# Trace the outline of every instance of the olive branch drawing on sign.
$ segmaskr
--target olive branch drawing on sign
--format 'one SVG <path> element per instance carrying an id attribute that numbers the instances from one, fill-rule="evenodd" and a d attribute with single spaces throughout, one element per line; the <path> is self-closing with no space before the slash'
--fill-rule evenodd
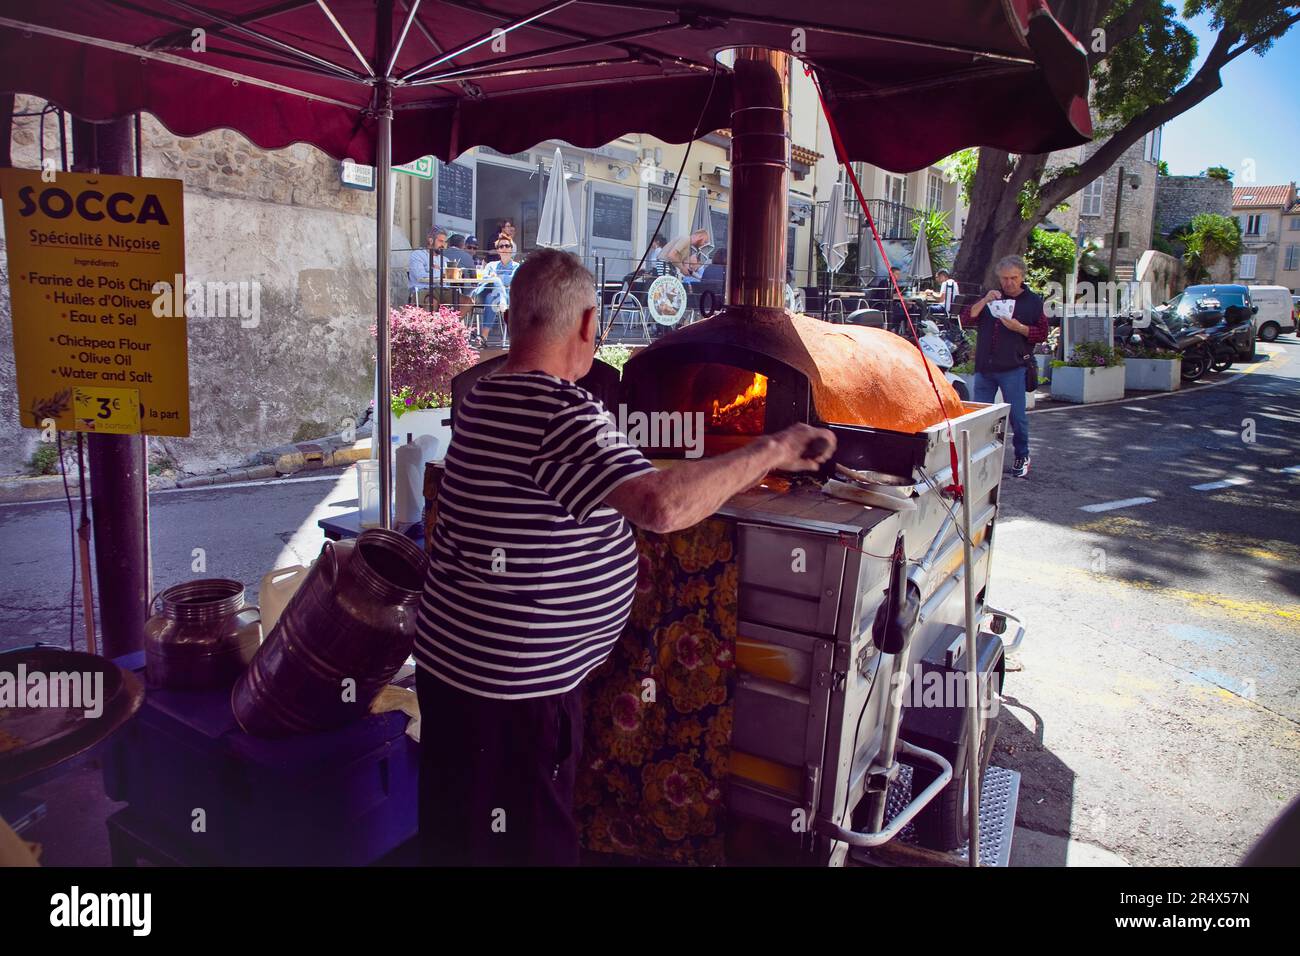
<path id="1" fill-rule="evenodd" d="M 34 399 L 30 412 L 34 419 L 34 427 L 41 427 L 42 422 L 47 418 L 58 418 L 70 408 L 72 393 L 71 389 L 64 389 L 47 399 Z"/>

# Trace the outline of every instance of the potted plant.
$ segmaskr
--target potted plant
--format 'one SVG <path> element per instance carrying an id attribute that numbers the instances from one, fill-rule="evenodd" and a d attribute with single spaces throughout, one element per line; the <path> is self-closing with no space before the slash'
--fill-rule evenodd
<path id="1" fill-rule="evenodd" d="M 1041 383 L 1050 383 L 1052 375 L 1053 359 L 1059 345 L 1061 330 L 1058 326 L 1050 329 L 1047 341 L 1034 346 L 1033 355 L 1038 368 L 1038 376 Z"/>
<path id="2" fill-rule="evenodd" d="M 1123 398 L 1125 387 L 1124 358 L 1114 347 L 1100 342 L 1084 342 L 1076 345 L 1068 361 L 1053 361 L 1052 385 L 1051 394 L 1054 399 L 1078 403 L 1093 403 Z"/>
<path id="3" fill-rule="evenodd" d="M 480 354 L 469 345 L 469 331 L 457 310 L 442 305 L 436 313 L 410 304 L 390 311 L 391 377 L 390 412 L 392 416 L 392 439 L 395 444 L 404 443 L 408 434 L 416 438 L 422 435 L 432 436 L 437 440 L 438 454 L 444 453 L 450 440 L 449 411 L 451 402 L 450 384 L 453 377 L 477 363 Z M 377 331 L 372 325 L 371 335 Z"/>
<path id="4" fill-rule="evenodd" d="M 1138 346 L 1123 347 L 1126 389 L 1145 391 L 1172 391 L 1181 387 L 1181 358 L 1180 353 Z"/>

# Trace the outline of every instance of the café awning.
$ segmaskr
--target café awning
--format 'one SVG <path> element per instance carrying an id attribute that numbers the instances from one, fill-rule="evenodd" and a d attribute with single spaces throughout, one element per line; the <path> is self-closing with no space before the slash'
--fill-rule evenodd
<path id="1" fill-rule="evenodd" d="M 571 0 L 223 0 L 1 0 L 0 5 L 0 91 L 36 94 L 86 119 L 103 120 L 148 111 L 176 135 L 192 136 L 218 128 L 232 128 L 267 150 L 306 141 L 336 158 L 374 164 L 379 139 L 377 90 L 392 78 L 392 161 L 402 163 L 430 153 L 448 161 L 473 146 L 486 145 L 509 154 L 551 138 L 590 148 L 635 130 L 675 143 L 693 138 L 701 112 L 703 132 L 726 127 L 729 121 L 730 73 L 714 69 L 717 50 L 750 44 L 788 51 L 816 71 L 850 156 L 895 170 L 914 170 L 972 143 L 1035 153 L 1077 144 L 1090 133 L 1086 53 L 1039 0 L 921 0 L 905 4 L 873 0 L 811 0 L 794 9 L 784 0 L 712 0 L 691 4 Z"/>

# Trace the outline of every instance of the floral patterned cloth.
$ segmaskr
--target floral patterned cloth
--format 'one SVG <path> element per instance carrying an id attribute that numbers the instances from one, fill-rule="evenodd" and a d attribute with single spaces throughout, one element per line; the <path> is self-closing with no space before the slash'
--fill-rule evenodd
<path id="1" fill-rule="evenodd" d="M 723 790 L 730 750 L 737 612 L 737 574 L 735 525 L 713 518 L 686 530 L 666 535 L 635 531 L 640 556 L 636 599 L 626 629 L 610 657 L 586 682 L 585 741 L 575 803 L 584 848 L 596 852 L 678 864 L 719 865 L 725 862 Z"/>

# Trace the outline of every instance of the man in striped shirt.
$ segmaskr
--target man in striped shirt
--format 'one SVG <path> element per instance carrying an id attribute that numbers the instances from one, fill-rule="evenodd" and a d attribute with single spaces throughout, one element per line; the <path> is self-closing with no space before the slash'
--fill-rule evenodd
<path id="1" fill-rule="evenodd" d="M 506 365 L 479 380 L 461 402 L 439 492 L 429 573 L 420 607 L 416 652 L 422 731 L 420 830 L 427 863 L 569 865 L 578 861 L 578 837 L 571 804 L 582 737 L 581 681 L 606 658 L 626 623 L 636 589 L 637 552 L 628 522 L 661 533 L 688 527 L 711 515 L 733 495 L 754 485 L 770 470 L 814 470 L 835 450 L 832 432 L 800 424 L 728 454 L 659 470 L 629 444 L 599 400 L 574 383 L 591 369 L 599 319 L 593 278 L 575 255 L 546 249 L 531 256 L 513 278 L 509 325 L 513 345 Z M 827 447 L 814 457 L 804 457 L 810 441 L 825 438 Z"/>

